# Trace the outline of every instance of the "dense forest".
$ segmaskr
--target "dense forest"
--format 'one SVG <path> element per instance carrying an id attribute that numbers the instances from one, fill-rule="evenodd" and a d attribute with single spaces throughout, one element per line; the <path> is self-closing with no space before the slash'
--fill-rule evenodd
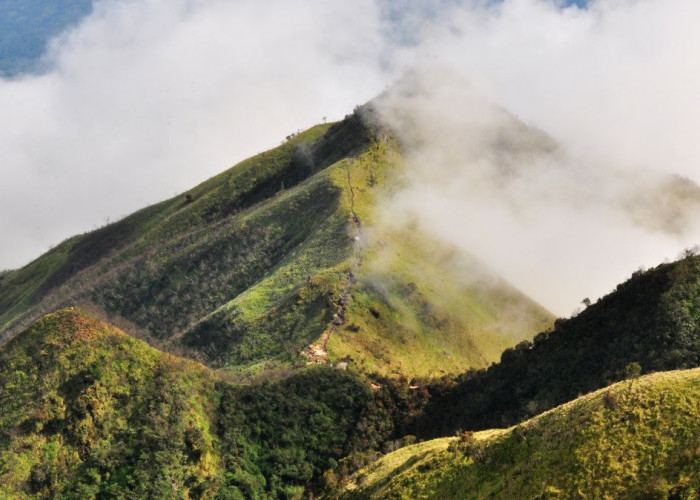
<path id="1" fill-rule="evenodd" d="M 372 390 L 367 380 L 355 373 L 322 366 L 296 372 L 281 380 L 245 385 L 227 383 L 202 365 L 163 353 L 81 312 L 68 309 L 47 316 L 7 344 L 2 353 L 0 378 L 0 495 L 16 496 L 24 493 L 45 497 L 119 497 L 168 498 L 172 496 L 208 497 L 217 492 L 220 498 L 273 498 L 294 496 L 309 488 L 321 488 L 323 473 L 331 468 L 346 476 L 380 453 L 400 444 L 401 428 L 417 408 L 405 381 L 385 379 Z"/>

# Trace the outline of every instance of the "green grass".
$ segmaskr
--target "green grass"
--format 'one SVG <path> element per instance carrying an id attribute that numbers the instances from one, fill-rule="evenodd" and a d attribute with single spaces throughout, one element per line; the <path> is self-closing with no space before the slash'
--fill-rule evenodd
<path id="1" fill-rule="evenodd" d="M 351 478 L 343 491 L 334 496 L 355 498 L 697 498 L 700 488 L 700 369 L 664 372 L 622 382 L 579 398 L 507 430 L 481 432 L 459 438 L 444 438 L 405 448 L 388 455 Z"/>
<path id="2" fill-rule="evenodd" d="M 0 322 L 7 333 L 16 332 L 45 312 L 67 304 L 92 302 L 106 305 L 110 315 L 122 315 L 147 336 L 162 337 L 165 326 L 160 323 L 148 324 L 143 309 L 160 305 L 151 296 L 161 288 L 170 296 L 176 291 L 184 296 L 188 290 L 181 290 L 181 283 L 192 283 L 192 288 L 197 289 L 219 275 L 221 266 L 227 266 L 227 276 L 235 273 L 233 287 L 240 292 L 255 282 L 289 250 L 289 246 L 305 238 L 298 224 L 290 224 L 279 230 L 270 229 L 270 207 L 278 206 L 279 190 L 293 188 L 316 170 L 324 168 L 333 157 L 348 152 L 329 149 L 327 135 L 338 135 L 332 125 L 322 125 L 313 128 L 272 151 L 253 157 L 182 195 L 144 210 L 99 230 L 70 239 L 24 268 L 11 273 L 0 285 Z M 333 208 L 332 187 L 326 183 L 321 189 L 331 188 L 329 195 L 323 194 L 315 207 L 313 198 L 322 192 L 305 190 L 300 195 L 310 210 Z M 285 209 L 273 214 L 288 221 L 314 223 L 308 212 L 295 213 L 299 200 L 292 200 Z M 232 299 L 231 295 L 218 298 L 207 290 L 206 303 L 202 305 L 208 315 L 215 308 Z M 218 248 L 230 248 L 232 244 L 239 247 L 231 250 L 239 265 L 238 269 L 217 256 Z M 180 324 L 168 327 L 169 336 L 198 318 L 176 313 Z M 308 160 L 298 155 L 309 148 L 323 151 L 326 157 Z M 173 313 L 172 309 L 160 303 L 162 314 Z M 141 290 L 129 282 L 135 280 L 147 288 Z M 183 297 L 180 303 L 191 304 L 196 300 Z M 351 142 L 342 147 L 358 147 Z"/>
<path id="3" fill-rule="evenodd" d="M 391 141 L 379 142 L 356 159 L 334 166 L 333 174 L 337 184 L 347 186 L 342 201 L 350 212 L 357 215 L 361 223 L 360 229 L 351 227 L 351 231 L 359 237 L 353 268 L 355 282 L 350 289 L 352 300 L 346 312 L 346 322 L 329 340 L 328 349 L 333 359 L 351 358 L 362 370 L 386 375 L 435 376 L 458 373 L 473 367 L 483 367 L 498 359 L 504 348 L 512 346 L 551 325 L 552 317 L 538 305 L 483 269 L 480 263 L 412 226 L 399 215 L 386 214 L 380 209 L 403 185 L 404 163 L 399 151 Z"/>

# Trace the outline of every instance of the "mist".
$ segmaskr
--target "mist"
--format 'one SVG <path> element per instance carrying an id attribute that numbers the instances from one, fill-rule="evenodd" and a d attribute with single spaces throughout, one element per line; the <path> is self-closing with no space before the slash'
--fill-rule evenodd
<path id="1" fill-rule="evenodd" d="M 594 2 L 587 11 L 573 7 L 562 9 L 550 2 L 521 0 L 495 5 L 474 4 L 473 8 L 454 8 L 426 29 L 407 75 L 377 101 L 380 112 L 404 144 L 410 167 L 410 187 L 387 206 L 387 217 L 404 217 L 472 254 L 531 297 L 563 317 L 574 313 L 584 298 L 595 299 L 609 292 L 637 268 L 658 265 L 700 242 L 700 190 L 697 186 L 700 152 L 694 145 L 693 131 L 700 130 L 700 38 L 688 20 L 700 13 L 700 6 L 684 1 Z"/>
<path id="2" fill-rule="evenodd" d="M 581 8 L 550 0 L 466 1 L 429 1 L 419 6 L 399 0 L 328 1 L 114 0 L 98 2 L 92 16 L 54 41 L 45 57 L 48 73 L 0 82 L 0 169 L 3 181 L 0 185 L 0 269 L 20 266 L 64 239 L 182 191 L 245 158 L 276 145 L 290 133 L 322 121 L 337 119 L 389 88 L 379 101 L 384 118 L 406 145 L 410 186 L 385 208 L 393 218 L 416 218 L 422 227 L 465 250 L 558 315 L 569 315 L 585 296 L 595 300 L 641 266 L 653 266 L 699 242 L 698 198 L 691 181 L 700 182 L 695 134 L 700 127 L 700 37 L 694 25 L 700 17 L 700 4 L 687 0 L 599 0 Z"/>
<path id="3" fill-rule="evenodd" d="M 372 98 L 383 88 L 382 43 L 377 7 L 369 0 L 318 3 L 308 0 L 258 2 L 251 0 L 110 0 L 98 2 L 93 13 L 75 29 L 54 40 L 45 57 L 49 73 L 0 82 L 0 170 L 3 180 L 0 184 L 0 269 L 20 266 L 71 235 L 100 226 L 149 204 L 175 195 L 250 156 L 280 144 L 287 135 L 323 121 L 341 118 L 359 104 Z"/>

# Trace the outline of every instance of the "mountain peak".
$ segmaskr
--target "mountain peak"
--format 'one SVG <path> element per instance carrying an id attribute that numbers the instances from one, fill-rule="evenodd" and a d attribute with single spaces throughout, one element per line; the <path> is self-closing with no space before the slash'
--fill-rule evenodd
<path id="1" fill-rule="evenodd" d="M 69 239 L 24 268 L 10 273 L 0 283 L 0 326 L 7 337 L 47 311 L 76 303 L 169 351 L 183 354 L 211 365 L 251 373 L 276 367 L 304 365 L 307 361 L 333 363 L 344 360 L 362 371 L 407 376 L 437 374 L 484 366 L 497 359 L 502 349 L 530 337 L 553 319 L 546 311 L 472 259 L 459 257 L 457 251 L 383 208 L 401 187 L 404 164 L 401 148 L 376 123 L 372 106 L 362 106 L 339 123 L 319 125 L 289 138 L 283 145 L 245 161 L 177 197 L 142 210 L 95 231 Z"/>

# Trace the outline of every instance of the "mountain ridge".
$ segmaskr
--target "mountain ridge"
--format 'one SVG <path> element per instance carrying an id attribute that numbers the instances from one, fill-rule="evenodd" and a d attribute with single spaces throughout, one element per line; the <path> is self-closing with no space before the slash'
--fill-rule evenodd
<path id="1" fill-rule="evenodd" d="M 42 314 L 66 305 L 80 305 L 160 347 L 216 366 L 252 374 L 282 366 L 298 366 L 308 362 L 351 362 L 364 371 L 410 376 L 455 372 L 494 361 L 503 349 L 533 335 L 553 319 L 546 311 L 481 266 L 409 225 L 387 225 L 378 212 L 384 198 L 401 188 L 402 159 L 399 145 L 376 122 L 371 107 L 366 105 L 336 124 L 322 124 L 289 138 L 283 145 L 245 161 L 178 196 L 152 206 L 98 230 L 69 239 L 24 268 L 7 274 L 0 284 L 0 319 L 4 337 L 13 334 Z M 465 280 L 453 272 L 455 262 L 477 278 Z M 507 308 L 496 307 L 495 301 L 511 305 Z"/>
<path id="2" fill-rule="evenodd" d="M 465 373 L 444 385 L 427 383 L 434 396 L 422 420 L 416 423 L 412 432 L 422 437 L 448 436 L 460 429 L 478 430 L 515 424 L 573 398 L 627 377 L 630 370 L 644 373 L 700 366 L 700 256 L 688 252 L 682 259 L 644 271 L 639 270 L 612 292 L 573 317 L 556 321 L 553 329 L 541 332 L 531 341 L 525 341 L 503 352 L 501 361 L 484 370 Z"/>

